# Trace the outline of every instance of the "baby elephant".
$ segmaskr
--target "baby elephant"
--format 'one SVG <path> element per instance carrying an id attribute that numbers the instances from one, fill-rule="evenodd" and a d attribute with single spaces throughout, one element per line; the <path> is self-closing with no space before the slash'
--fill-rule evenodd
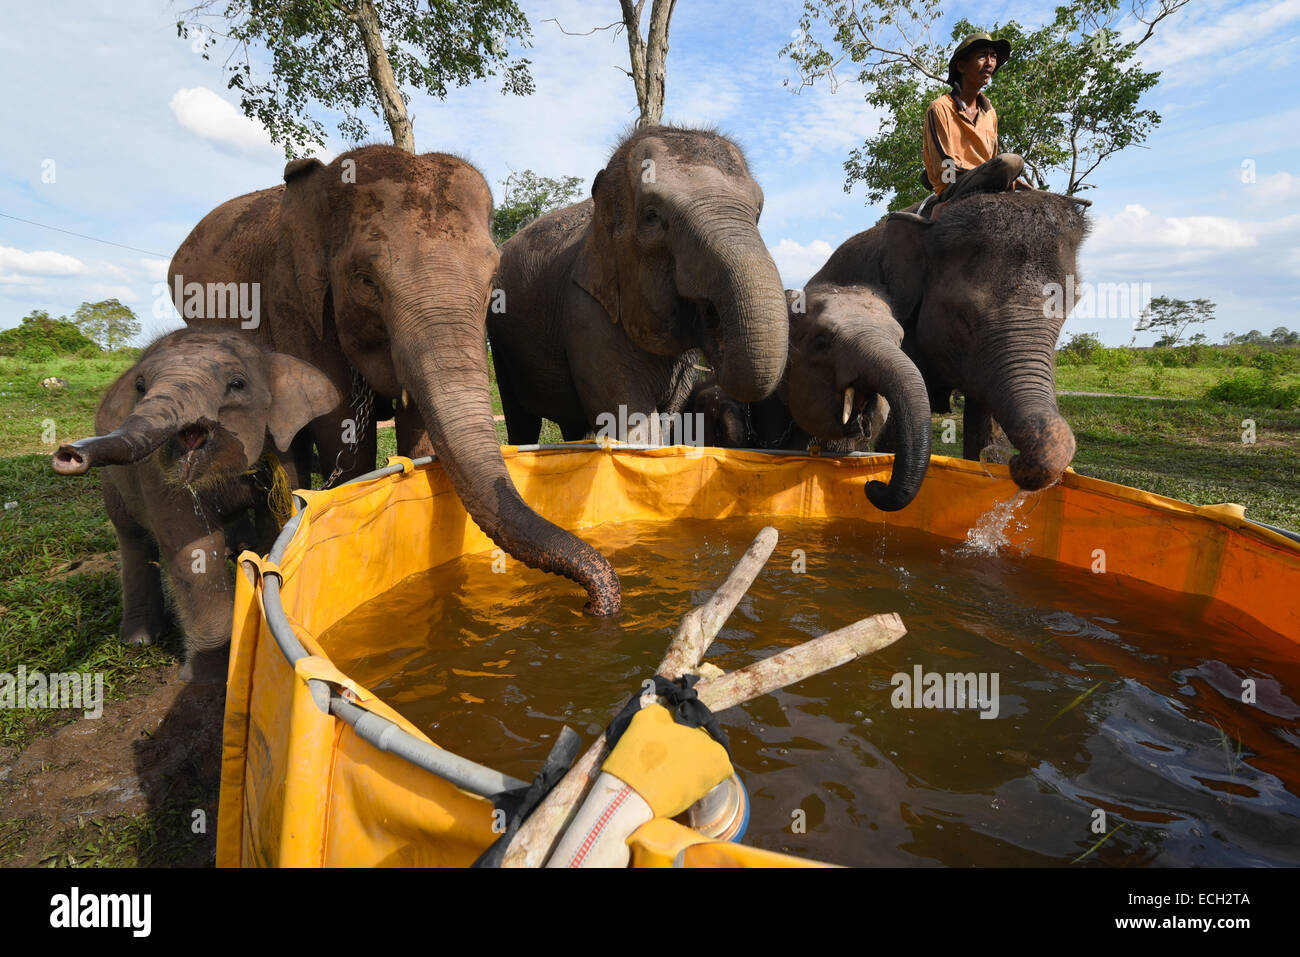
<path id="1" fill-rule="evenodd" d="M 288 355 L 268 352 L 241 334 L 188 328 L 164 336 L 148 347 L 136 364 L 111 385 L 98 406 L 95 422 L 97 436 L 61 446 L 52 458 L 54 471 L 67 475 L 83 474 L 92 467 L 103 467 L 101 490 L 120 545 L 123 604 L 121 639 L 130 644 L 148 644 L 158 638 L 166 623 L 158 560 L 161 555 L 186 638 L 187 657 L 180 674 L 184 680 L 224 681 L 233 608 L 233 587 L 225 568 L 225 523 L 255 511 L 261 547 L 268 546 L 278 526 L 273 513 L 288 507 L 287 490 L 300 485 L 287 450 L 296 433 L 314 418 L 338 406 L 339 391 L 316 368 Z"/>
<path id="2" fill-rule="evenodd" d="M 929 462 L 931 437 L 929 401 L 921 375 L 901 347 L 903 332 L 885 301 L 870 288 L 818 284 L 799 291 L 787 290 L 789 337 L 786 369 L 775 393 L 761 402 L 741 404 L 725 395 L 710 378 L 698 383 L 688 403 L 688 411 L 703 413 L 706 443 L 731 446 L 804 450 L 814 437 L 827 454 L 866 450 L 871 442 L 877 450 L 897 453 L 889 484 L 869 482 L 866 496 L 882 512 L 905 508 L 918 492 Z"/>

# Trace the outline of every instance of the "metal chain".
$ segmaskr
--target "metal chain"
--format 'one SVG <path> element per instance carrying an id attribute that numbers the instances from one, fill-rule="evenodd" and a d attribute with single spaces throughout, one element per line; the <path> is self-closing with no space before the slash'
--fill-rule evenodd
<path id="1" fill-rule="evenodd" d="M 353 441 L 347 444 L 351 459 L 348 468 L 356 464 L 356 452 L 369 426 L 373 412 L 375 394 L 355 367 L 351 367 L 351 388 L 350 407 L 354 410 L 353 421 Z M 336 456 L 333 470 L 321 489 L 330 489 L 345 469 L 340 463 L 343 453 L 342 448 Z"/>

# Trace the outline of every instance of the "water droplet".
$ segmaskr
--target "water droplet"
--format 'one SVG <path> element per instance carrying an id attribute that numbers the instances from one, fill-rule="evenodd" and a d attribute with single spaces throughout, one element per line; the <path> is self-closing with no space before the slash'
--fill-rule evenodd
<path id="1" fill-rule="evenodd" d="M 858 710 L 854 712 L 854 717 L 859 718 L 863 717 L 863 712 L 860 710 Z"/>

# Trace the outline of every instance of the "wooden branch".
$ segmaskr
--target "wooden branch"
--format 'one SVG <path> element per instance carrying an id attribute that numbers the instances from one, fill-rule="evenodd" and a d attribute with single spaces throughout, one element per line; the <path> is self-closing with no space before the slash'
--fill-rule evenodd
<path id="1" fill-rule="evenodd" d="M 762 530 L 723 584 L 705 604 L 694 609 L 685 616 L 656 672 L 674 681 L 686 671 L 697 667 L 716 634 L 768 559 L 777 541 L 777 531 L 769 525 Z M 543 865 L 556 841 L 580 806 L 609 752 L 603 732 L 537 807 L 520 828 L 502 860 L 502 867 L 539 867 Z"/>
<path id="2" fill-rule="evenodd" d="M 716 713 L 805 679 L 886 647 L 906 634 L 906 629 L 897 613 L 886 613 L 867 618 L 715 679 L 700 682 L 695 688 L 700 700 Z"/>
<path id="3" fill-rule="evenodd" d="M 613 28 L 621 28 L 626 24 L 621 20 L 602 26 L 594 27 L 590 30 L 585 32 L 574 32 L 566 30 L 560 23 L 557 18 L 548 18 L 539 22 L 553 22 L 562 33 L 572 36 L 589 36 L 596 32 Z"/>

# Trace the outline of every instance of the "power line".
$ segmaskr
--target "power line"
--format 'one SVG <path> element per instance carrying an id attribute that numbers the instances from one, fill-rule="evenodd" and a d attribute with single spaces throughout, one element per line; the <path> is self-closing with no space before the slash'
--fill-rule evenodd
<path id="1" fill-rule="evenodd" d="M 105 240 L 53 226 L 25 219 L 0 212 L 0 216 L 9 219 L 47 229 L 99 243 L 120 248 L 143 253 L 160 258 L 169 258 L 164 254 L 159 253 Z"/>

